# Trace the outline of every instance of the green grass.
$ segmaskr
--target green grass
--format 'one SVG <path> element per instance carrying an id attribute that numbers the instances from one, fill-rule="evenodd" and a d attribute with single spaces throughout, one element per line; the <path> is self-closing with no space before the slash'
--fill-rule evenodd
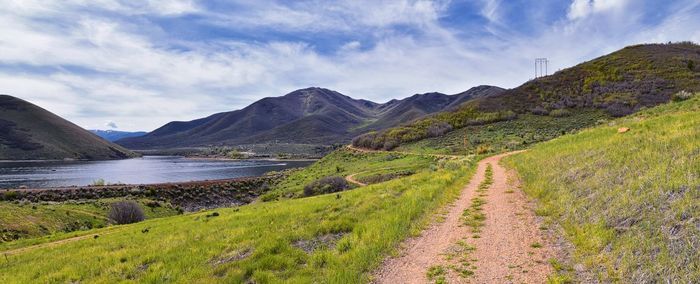
<path id="1" fill-rule="evenodd" d="M 426 273 L 427 278 L 431 281 L 436 284 L 442 284 L 446 283 L 446 275 L 447 271 L 446 270 L 443 266 L 438 265 L 436 266 L 431 266 Z"/>
<path id="2" fill-rule="evenodd" d="M 519 115 L 517 119 L 476 126 L 469 126 L 449 132 L 443 136 L 431 138 L 400 146 L 397 151 L 432 154 L 475 154 L 480 146 L 489 148 L 488 152 L 495 153 L 526 148 L 535 143 L 544 141 L 594 125 L 610 118 L 602 110 L 574 110 L 569 116 L 557 117 L 527 114 Z"/>
<path id="3" fill-rule="evenodd" d="M 506 158 L 507 163 L 518 170 L 524 181 L 524 191 L 542 203 L 537 213 L 559 223 L 575 248 L 573 262 L 582 264 L 598 280 L 604 282 L 669 282 L 688 283 L 700 281 L 700 225 L 700 191 L 699 160 L 700 138 L 700 99 L 697 95 L 688 101 L 668 104 L 642 111 L 635 115 L 613 121 L 607 125 L 583 131 L 574 135 L 567 135 L 534 147 L 528 152 Z M 630 131 L 623 134 L 617 133 L 617 127 L 630 127 Z"/>
<path id="4" fill-rule="evenodd" d="M 262 200 L 266 201 L 283 198 L 291 198 L 303 196 L 303 188 L 308 184 L 323 177 L 332 176 L 339 176 L 344 177 L 351 174 L 360 173 L 366 176 L 371 174 L 384 173 L 388 170 L 412 170 L 414 171 L 427 168 L 430 164 L 435 162 L 436 158 L 427 156 L 404 154 L 380 152 L 361 153 L 344 148 L 333 152 L 317 162 L 302 170 L 293 173 L 274 188 L 268 193 L 263 196 Z"/>
<path id="5" fill-rule="evenodd" d="M 478 196 L 471 199 L 470 207 L 464 210 L 462 216 L 462 220 L 464 225 L 468 226 L 473 234 L 477 234 L 481 232 L 481 227 L 483 227 L 486 216 L 483 212 L 483 206 L 486 202 L 485 197 L 486 197 L 488 188 L 493 184 L 493 167 L 489 163 L 485 171 L 485 178 L 479 185 L 477 190 Z"/>
<path id="6" fill-rule="evenodd" d="M 122 199 L 103 199 L 98 201 L 93 200 L 87 201 L 56 203 L 1 202 L 0 203 L 0 233 L 6 241 L 18 236 L 22 238 L 28 238 L 63 232 L 69 232 L 94 228 L 100 228 L 108 225 L 107 215 L 110 203 Z M 141 205 L 147 218 L 153 218 L 171 216 L 178 214 L 177 210 L 164 204 L 160 207 L 149 207 L 145 205 L 150 200 L 142 199 L 138 201 Z"/>
<path id="7" fill-rule="evenodd" d="M 466 160 L 460 165 L 442 163 L 445 167 L 433 166 L 408 177 L 340 193 L 340 198 L 335 194 L 268 202 L 259 202 L 237 208 L 226 208 L 165 218 L 152 219 L 136 224 L 117 226 L 89 231 L 101 235 L 96 239 L 90 238 L 47 247 L 31 249 L 0 259 L 0 282 L 7 283 L 84 282 L 82 283 L 129 281 L 147 283 L 195 283 L 210 282 L 233 283 L 249 282 L 262 283 L 359 283 L 370 281 L 369 274 L 389 254 L 395 251 L 400 242 L 424 228 L 440 209 L 458 197 L 459 193 L 474 172 L 474 163 Z M 215 210 L 220 216 L 208 217 Z M 316 167 L 309 171 L 322 171 Z M 144 228 L 149 228 L 149 232 L 143 233 Z"/>

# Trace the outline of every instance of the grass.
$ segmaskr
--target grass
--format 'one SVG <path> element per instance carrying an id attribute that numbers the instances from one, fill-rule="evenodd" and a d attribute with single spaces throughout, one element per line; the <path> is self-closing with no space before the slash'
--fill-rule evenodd
<path id="1" fill-rule="evenodd" d="M 426 274 L 427 278 L 432 281 L 436 284 L 442 284 L 446 283 L 446 269 L 442 266 L 438 265 L 436 266 L 431 266 L 428 270 Z"/>
<path id="2" fill-rule="evenodd" d="M 292 198 L 303 196 L 303 190 L 304 186 L 316 180 L 329 176 L 340 176 L 344 177 L 351 174 L 360 173 L 365 176 L 375 174 L 385 173 L 389 170 L 393 171 L 400 170 L 416 171 L 427 168 L 430 164 L 435 162 L 436 158 L 427 156 L 381 152 L 359 152 L 343 148 L 333 152 L 317 162 L 302 170 L 293 173 L 283 181 L 277 185 L 268 193 L 262 196 L 262 201 L 268 201 L 277 199 Z"/>
<path id="3" fill-rule="evenodd" d="M 463 223 L 470 228 L 471 232 L 476 235 L 481 232 L 480 228 L 483 227 L 486 217 L 483 212 L 482 206 L 487 202 L 484 198 L 488 189 L 493 183 L 493 168 L 491 164 L 488 164 L 485 173 L 485 178 L 479 185 L 477 190 L 478 196 L 472 198 L 470 207 L 464 210 L 462 216 Z"/>
<path id="4" fill-rule="evenodd" d="M 59 203 L 36 203 L 14 202 L 0 202 L 0 235 L 5 242 L 18 238 L 31 238 L 55 233 L 100 228 L 108 225 L 107 215 L 110 203 L 121 199 L 103 199 L 98 201 L 94 200 Z M 153 218 L 177 215 L 177 210 L 171 206 L 164 205 L 157 207 L 150 207 L 145 204 L 152 204 L 152 200 L 141 199 L 137 200 L 141 205 L 147 218 Z M 0 249 L 5 244 L 0 243 Z"/>
<path id="5" fill-rule="evenodd" d="M 675 102 L 642 111 L 632 116 L 613 121 L 606 125 L 583 131 L 574 135 L 567 135 L 534 147 L 530 151 L 504 159 L 508 164 L 518 170 L 523 179 L 525 192 L 539 200 L 541 204 L 536 213 L 559 223 L 575 248 L 573 261 L 582 265 L 600 282 L 677 282 L 688 283 L 700 281 L 700 228 L 697 221 L 700 217 L 700 177 L 697 173 L 700 163 L 698 157 L 700 146 L 700 98 L 695 97 L 683 102 Z M 621 134 L 616 132 L 618 127 L 629 127 L 631 131 Z"/>
<path id="6" fill-rule="evenodd" d="M 347 283 L 369 282 L 370 272 L 380 264 L 384 257 L 396 250 L 400 242 L 424 228 L 440 209 L 458 197 L 459 193 L 474 172 L 474 163 L 465 159 L 461 162 L 437 163 L 411 176 L 340 193 L 296 199 L 255 203 L 237 208 L 218 208 L 216 217 L 209 211 L 148 220 L 136 224 L 117 226 L 89 231 L 100 236 L 43 248 L 29 249 L 0 260 L 0 283 L 51 282 L 105 282 L 128 281 L 152 283 L 186 282 L 261 283 Z M 398 160 L 402 163 L 409 161 L 425 163 L 424 158 L 410 157 L 387 160 L 386 154 L 369 154 L 365 168 L 382 167 L 381 160 L 388 163 Z M 318 166 L 306 169 L 315 176 L 326 175 L 325 171 Z M 335 155 L 335 160 L 346 157 L 352 166 L 353 155 L 346 152 Z M 315 244 L 311 248 L 300 244 Z"/>
<path id="7" fill-rule="evenodd" d="M 431 138 L 400 146 L 397 151 L 432 154 L 476 154 L 495 153 L 523 149 L 536 143 L 549 140 L 568 133 L 572 133 L 584 128 L 595 125 L 602 121 L 606 121 L 610 117 L 600 110 L 575 110 L 571 115 L 564 117 L 557 117 L 528 114 L 519 115 L 517 119 L 492 123 L 487 125 L 469 126 L 450 132 L 440 137 Z M 481 153 L 476 152 L 480 147 L 485 150 Z"/>

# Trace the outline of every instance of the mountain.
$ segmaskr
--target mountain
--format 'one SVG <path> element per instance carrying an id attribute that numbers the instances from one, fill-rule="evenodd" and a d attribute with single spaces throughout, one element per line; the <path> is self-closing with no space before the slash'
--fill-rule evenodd
<path id="1" fill-rule="evenodd" d="M 44 109 L 21 99 L 6 95 L 0 95 L 0 160 L 56 159 L 116 159 L 132 157 L 137 155 L 122 147 L 107 141 Z"/>
<path id="2" fill-rule="evenodd" d="M 511 144 L 513 148 L 530 143 L 541 141 L 596 124 L 600 118 L 625 116 L 641 109 L 655 106 L 669 101 L 679 91 L 700 91 L 700 68 L 695 64 L 700 61 L 700 46 L 692 43 L 684 43 L 635 45 L 555 73 L 551 75 L 529 81 L 518 87 L 493 94 L 471 99 L 445 111 L 437 112 L 423 119 L 415 120 L 410 124 L 377 132 L 367 133 L 355 139 L 353 144 L 358 147 L 392 149 L 398 146 L 429 138 L 435 140 L 437 148 L 468 149 L 481 152 L 478 148 L 489 149 L 495 144 Z M 449 131 L 468 127 L 469 133 L 462 132 L 461 137 L 451 137 L 450 142 L 438 138 Z M 514 121 L 498 135 L 493 130 L 503 128 L 505 121 Z M 495 125 L 486 130 L 480 125 Z"/>
<path id="3" fill-rule="evenodd" d="M 538 79 L 532 80 L 518 87 L 492 97 L 475 100 L 481 110 L 490 111 L 508 109 L 521 113 L 532 112 L 548 112 L 556 109 L 577 108 L 594 108 L 604 110 L 611 115 L 618 117 L 633 113 L 642 108 L 655 106 L 669 101 L 672 95 L 682 90 L 695 91 L 700 90 L 700 66 L 696 66 L 700 61 L 700 46 L 689 42 L 668 44 L 649 44 L 629 46 L 612 53 Z"/>
<path id="4" fill-rule="evenodd" d="M 140 131 L 136 132 L 131 132 L 111 130 L 88 130 L 91 132 L 102 138 L 111 142 L 121 139 L 131 137 L 136 137 L 145 135 L 147 132 Z"/>
<path id="5" fill-rule="evenodd" d="M 270 97 L 262 99 L 241 110 L 214 114 L 208 117 L 186 122 L 171 122 L 141 137 L 126 138 L 116 141 L 121 145 L 133 149 L 167 148 L 192 146 L 250 144 L 270 142 L 316 144 L 328 144 L 348 142 L 352 137 L 367 130 L 380 129 L 397 125 L 446 108 L 459 101 L 499 93 L 503 89 L 489 86 L 481 86 L 472 90 L 455 95 L 448 95 L 437 93 L 420 94 L 401 100 L 394 100 L 381 104 L 365 100 L 357 100 L 334 91 L 321 88 L 308 88 L 295 91 L 281 97 Z"/>

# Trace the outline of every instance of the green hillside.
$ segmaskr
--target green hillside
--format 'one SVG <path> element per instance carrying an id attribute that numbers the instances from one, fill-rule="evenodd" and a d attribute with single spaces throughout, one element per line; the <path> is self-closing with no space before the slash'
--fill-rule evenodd
<path id="1" fill-rule="evenodd" d="M 36 105 L 18 98 L 6 95 L 0 95 L 0 160 L 24 160 L 79 159 L 91 160 L 120 159 L 138 156 L 137 154 L 113 143 L 109 142 L 86 130 Z"/>
<path id="2" fill-rule="evenodd" d="M 407 146 L 411 149 L 430 147 L 442 151 L 449 148 L 453 153 L 470 152 L 488 152 L 499 149 L 513 140 L 511 144 L 537 142 L 557 137 L 551 133 L 565 133 L 595 125 L 599 119 L 624 116 L 635 112 L 642 108 L 655 106 L 670 101 L 673 95 L 681 91 L 700 91 L 700 67 L 695 66 L 700 60 L 700 46 L 692 43 L 677 43 L 673 44 L 654 44 L 630 46 L 618 51 L 528 82 L 514 89 L 468 101 L 452 111 L 442 112 L 403 125 L 378 132 L 371 132 L 358 137 L 352 142 L 355 146 L 367 148 L 388 150 L 422 140 L 432 138 L 433 143 Z M 448 132 L 468 128 L 469 133 L 455 134 L 457 139 L 439 139 Z M 503 128 L 509 126 L 498 135 L 484 135 L 485 132 Z M 533 137 L 533 123 L 540 126 L 537 135 L 541 138 Z M 600 111 L 594 119 L 589 119 L 588 114 L 594 110 Z M 560 122 L 548 123 L 547 117 L 556 118 Z M 468 143 L 454 143 L 466 138 Z M 487 151 L 477 151 L 479 147 Z M 563 119 L 570 116 L 575 119 Z"/>
<path id="3" fill-rule="evenodd" d="M 675 102 L 639 112 L 635 115 L 612 121 L 605 125 L 538 145 L 525 153 L 508 158 L 508 163 L 518 170 L 523 179 L 527 193 L 542 203 L 537 212 L 563 228 L 566 237 L 575 247 L 572 265 L 580 264 L 591 273 L 583 274 L 591 279 L 584 281 L 646 283 L 696 283 L 700 278 L 700 190 L 698 150 L 700 146 L 700 99 L 697 95 L 688 101 Z M 627 133 L 617 133 L 620 127 L 631 128 Z M 563 275 L 575 272 L 563 270 Z"/>
<path id="4" fill-rule="evenodd" d="M 8 253 L 0 266 L 0 283 L 53 282 L 113 282 L 118 280 L 153 283 L 190 283 L 211 282 L 234 283 L 352 283 L 367 282 L 371 271 L 406 238 L 417 233 L 434 217 L 437 210 L 456 198 L 474 171 L 474 162 L 468 159 L 445 159 L 429 158 L 411 169 L 417 173 L 399 179 L 342 192 L 311 197 L 268 202 L 261 202 L 235 208 L 224 208 L 197 213 L 147 220 L 138 224 L 115 226 L 87 231 L 81 234 L 90 237 L 55 245 L 48 242 L 77 235 L 55 235 L 39 239 L 29 239 L 0 244 L 0 250 L 17 249 L 22 250 Z M 395 161 L 393 166 L 403 167 L 418 160 L 410 155 L 397 155 L 389 153 L 344 153 L 349 150 L 340 150 L 338 155 L 327 157 L 322 164 L 329 169 L 343 168 L 363 172 L 376 170 L 385 174 L 386 168 L 377 166 L 381 160 Z M 320 177 L 320 169 L 312 167 L 301 171 L 301 176 Z M 371 161 L 365 165 L 355 163 L 357 159 Z M 45 243 L 43 248 L 26 246 Z"/>

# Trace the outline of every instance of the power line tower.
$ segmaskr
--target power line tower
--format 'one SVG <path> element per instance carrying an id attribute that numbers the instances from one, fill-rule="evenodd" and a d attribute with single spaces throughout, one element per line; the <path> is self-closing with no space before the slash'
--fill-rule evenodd
<path id="1" fill-rule="evenodd" d="M 548 75 L 548 59 L 546 58 L 536 58 L 535 61 L 535 78 L 543 77 Z"/>

